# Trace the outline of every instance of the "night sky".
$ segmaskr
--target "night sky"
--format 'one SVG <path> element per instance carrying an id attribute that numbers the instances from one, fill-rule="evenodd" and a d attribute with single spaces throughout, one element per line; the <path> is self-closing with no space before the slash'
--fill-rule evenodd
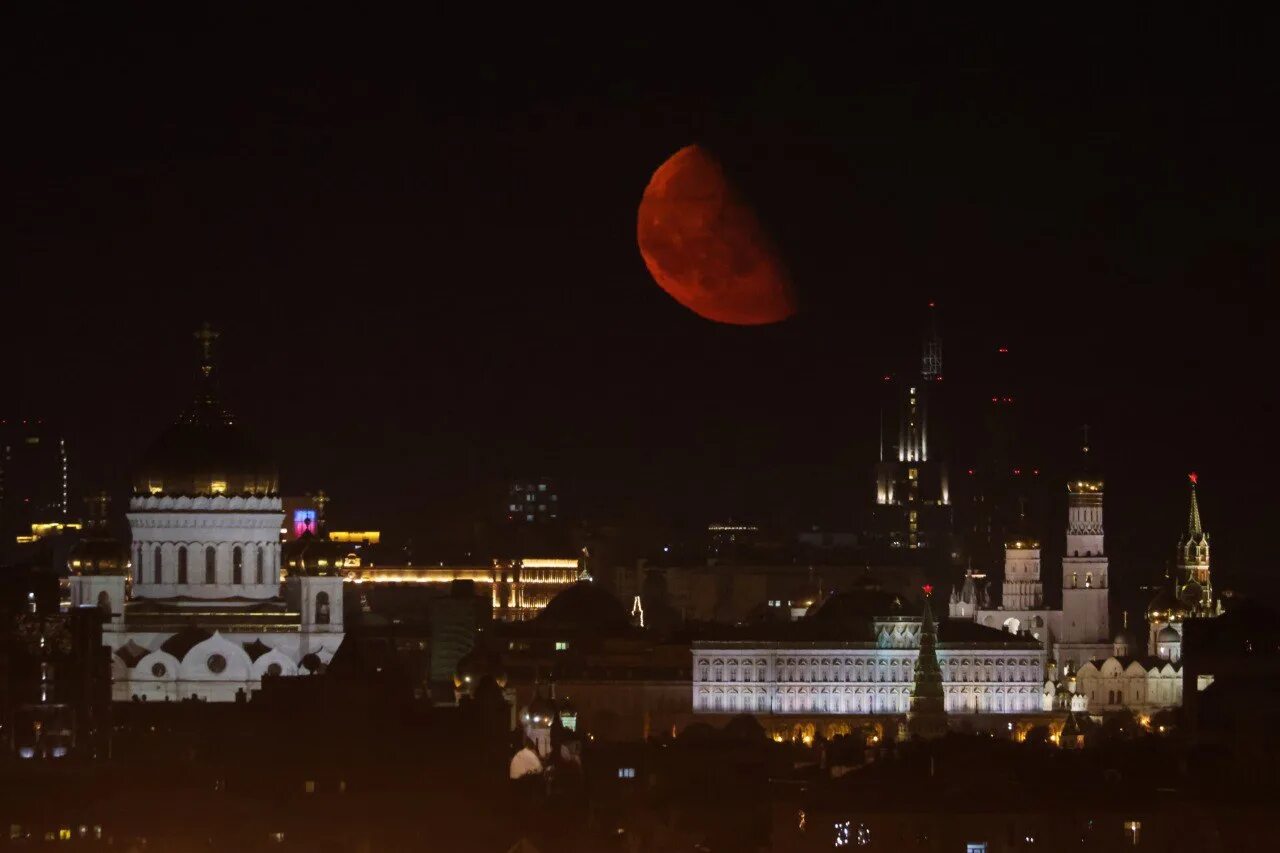
<path id="1" fill-rule="evenodd" d="M 938 300 L 958 458 L 980 441 L 977 417 L 993 381 L 983 368 L 996 345 L 1010 347 L 1028 420 L 1027 457 L 1064 471 L 1086 421 L 1108 480 L 1108 530 L 1115 585 L 1152 581 L 1170 557 L 1185 516 L 1185 472 L 1197 469 L 1218 584 L 1261 590 L 1272 562 L 1277 423 L 1269 293 L 1278 272 L 1274 210 L 1276 79 L 1268 29 L 1215 20 L 1058 21 L 893 20 L 883 16 L 740 21 L 731 30 L 604 24 L 589 39 L 546 21 L 501 36 L 490 21 L 352 22 L 308 19 L 131 20 L 45 11 L 12 27 L 7 99 L 10 268 L 3 411 L 9 416 L 41 416 L 65 425 L 78 486 L 125 493 L 130 464 L 190 398 L 194 328 L 207 319 L 220 329 L 223 398 L 279 457 L 285 493 L 326 489 L 334 522 L 444 546 L 500 504 L 496 485 L 509 474 L 557 476 L 576 516 L 697 522 L 733 517 L 850 529 L 872 495 L 879 376 L 917 365 L 926 300 Z M 691 141 L 714 150 L 774 235 L 800 290 L 802 314 L 776 328 L 713 325 L 682 308 L 652 283 L 635 247 L 635 209 L 652 170 Z"/>

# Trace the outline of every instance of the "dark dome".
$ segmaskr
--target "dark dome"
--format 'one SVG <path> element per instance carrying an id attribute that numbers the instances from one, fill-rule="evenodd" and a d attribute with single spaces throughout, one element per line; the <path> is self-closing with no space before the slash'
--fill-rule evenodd
<path id="1" fill-rule="evenodd" d="M 339 574 L 351 550 L 350 546 L 319 538 L 307 533 L 295 541 L 285 544 L 282 548 L 282 561 L 289 575 L 321 576 L 333 576 Z"/>
<path id="2" fill-rule="evenodd" d="M 204 349 L 197 381 L 197 392 L 191 408 L 157 438 L 144 455 L 134 475 L 134 493 L 141 495 L 195 496 L 221 494 L 237 496 L 278 494 L 277 466 L 243 432 L 232 415 L 223 408 L 216 392 L 210 346 L 217 335 L 207 325 L 196 337 Z"/>
<path id="3" fill-rule="evenodd" d="M 1158 613 L 1164 618 L 1174 619 L 1185 616 L 1188 611 L 1185 605 L 1176 597 L 1171 589 L 1167 586 L 1162 588 L 1148 606 L 1147 615 L 1149 620 Z"/>
<path id="4" fill-rule="evenodd" d="M 524 711 L 524 716 L 536 723 L 544 722 L 548 724 L 553 723 L 558 713 L 555 704 L 550 700 L 542 696 L 540 691 L 530 702 Z"/>
<path id="5" fill-rule="evenodd" d="M 1172 626 L 1166 626 L 1157 634 L 1157 642 L 1162 643 L 1181 643 L 1181 635 Z"/>
<path id="6" fill-rule="evenodd" d="M 610 593 L 588 581 L 579 581 L 555 596 L 537 617 L 537 622 L 567 627 L 599 629 L 622 629 L 630 626 L 630 618 L 626 609 Z"/>
<path id="7" fill-rule="evenodd" d="M 273 495 L 278 493 L 277 469 L 274 463 L 251 442 L 230 418 L 223 420 L 185 419 L 169 427 L 146 451 L 134 477 L 134 494 L 161 494 L 173 496 L 225 495 Z"/>
<path id="8" fill-rule="evenodd" d="M 130 552 L 127 546 L 115 539 L 102 536 L 83 539 L 71 548 L 68 554 L 67 565 L 72 574 L 81 575 L 129 575 L 131 566 Z"/>

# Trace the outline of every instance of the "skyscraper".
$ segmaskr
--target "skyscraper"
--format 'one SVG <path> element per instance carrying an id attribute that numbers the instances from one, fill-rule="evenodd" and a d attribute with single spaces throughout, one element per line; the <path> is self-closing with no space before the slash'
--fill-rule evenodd
<path id="1" fill-rule="evenodd" d="M 930 330 L 924 341 L 920 370 L 901 379 L 887 373 L 883 378 L 886 394 L 881 408 L 879 460 L 875 467 L 874 537 L 890 547 L 911 549 L 949 546 L 951 527 L 951 508 L 949 472 L 931 441 L 930 406 L 943 381 L 941 343 L 937 333 L 934 303 L 930 303 Z M 895 436 L 896 443 L 888 444 Z"/>
<path id="2" fill-rule="evenodd" d="M 68 452 L 65 438 L 42 420 L 26 419 L 0 423 L 0 518 L 5 547 L 11 547 L 18 535 L 32 535 L 32 524 L 63 523 L 67 521 L 69 502 Z"/>

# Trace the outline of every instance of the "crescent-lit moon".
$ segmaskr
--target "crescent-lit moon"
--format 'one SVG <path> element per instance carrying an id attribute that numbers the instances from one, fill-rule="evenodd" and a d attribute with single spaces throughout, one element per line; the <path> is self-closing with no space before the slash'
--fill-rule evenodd
<path id="1" fill-rule="evenodd" d="M 706 319 L 726 324 L 757 325 L 781 322 L 797 312 L 791 281 L 754 211 L 736 193 L 719 162 L 707 150 L 692 144 L 676 152 L 656 170 L 646 188 L 639 207 L 637 233 L 639 251 L 655 282 L 678 302 Z"/>

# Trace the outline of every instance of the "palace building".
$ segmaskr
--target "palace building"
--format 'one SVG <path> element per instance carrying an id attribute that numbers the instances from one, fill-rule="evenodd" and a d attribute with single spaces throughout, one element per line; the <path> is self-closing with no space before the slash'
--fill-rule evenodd
<path id="1" fill-rule="evenodd" d="M 315 567 L 289 574 L 282 587 L 280 532 L 284 517 L 275 464 L 259 450 L 217 398 L 212 347 L 217 334 L 206 328 L 195 335 L 202 346 L 194 403 L 151 446 L 136 469 L 128 515 L 133 543 L 118 557 L 102 557 L 120 548 L 104 537 L 88 540 L 69 562 L 72 606 L 97 605 L 107 613 L 102 641 L 112 649 L 113 698 L 117 700 L 234 700 L 258 688 L 264 675 L 295 675 L 323 670 L 344 639 L 342 581 L 338 567 Z"/>
<path id="2" fill-rule="evenodd" d="M 693 713 L 826 716 L 881 715 L 904 717 L 911 709 L 918 657 L 931 613 L 910 614 L 900 598 L 869 584 L 857 589 L 828 596 L 797 622 L 726 630 L 724 639 L 695 641 L 692 645 L 693 667 Z M 937 625 L 935 653 L 942 680 L 943 710 L 948 714 L 1032 714 L 1045 711 L 1045 650 L 1036 640 L 960 619 L 944 619 Z"/>

